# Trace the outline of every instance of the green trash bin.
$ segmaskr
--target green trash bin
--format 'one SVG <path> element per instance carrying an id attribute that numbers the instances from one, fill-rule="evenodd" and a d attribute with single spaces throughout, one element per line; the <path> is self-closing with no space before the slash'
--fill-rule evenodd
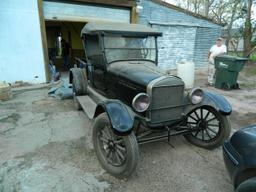
<path id="1" fill-rule="evenodd" d="M 238 76 L 239 72 L 243 69 L 245 62 L 249 59 L 245 58 L 237 57 L 226 55 L 220 55 L 222 56 L 217 56 L 214 61 L 215 65 L 215 70 L 216 68 L 215 75 L 215 84 L 214 84 L 216 88 L 225 89 L 235 89 L 239 88 L 237 81 Z"/>

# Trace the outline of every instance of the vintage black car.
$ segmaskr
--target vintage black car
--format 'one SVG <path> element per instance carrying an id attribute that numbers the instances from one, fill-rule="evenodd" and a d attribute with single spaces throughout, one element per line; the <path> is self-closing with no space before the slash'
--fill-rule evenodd
<path id="1" fill-rule="evenodd" d="M 169 75 L 158 67 L 158 57 L 157 38 L 163 34 L 149 27 L 135 24 L 109 23 L 87 23 L 82 30 L 81 35 L 85 50 L 86 59 L 78 59 L 79 65 L 83 65 L 84 69 L 76 68 L 71 69 L 70 74 L 70 81 L 73 85 L 75 100 L 78 108 L 82 107 L 90 118 L 95 119 L 93 127 L 93 142 L 95 151 L 99 161 L 104 169 L 112 175 L 120 178 L 130 176 L 135 169 L 139 158 L 139 152 L 138 145 L 163 139 L 170 139 L 170 136 L 178 135 L 182 134 L 190 142 L 200 147 L 211 149 L 221 146 L 230 133 L 230 124 L 228 116 L 232 110 L 230 105 L 225 98 L 220 95 L 197 88 L 190 90 L 185 90 L 183 80 L 176 76 Z"/>
<path id="2" fill-rule="evenodd" d="M 236 192 L 256 192 L 256 125 L 252 125 L 241 129 L 235 133 L 234 133 L 232 137 L 223 144 L 223 153 L 226 166 L 236 190 Z"/>

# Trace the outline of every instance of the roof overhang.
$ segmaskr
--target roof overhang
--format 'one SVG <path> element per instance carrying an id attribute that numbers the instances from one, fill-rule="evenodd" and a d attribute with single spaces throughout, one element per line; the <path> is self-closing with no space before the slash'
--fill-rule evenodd
<path id="1" fill-rule="evenodd" d="M 86 3 L 98 4 L 105 5 L 110 5 L 124 7 L 129 7 L 127 8 L 135 7 L 136 5 L 136 0 L 124 0 L 126 1 L 122 0 L 69 0 L 69 2 Z"/>
<path id="2" fill-rule="evenodd" d="M 101 34 L 119 34 L 124 35 L 143 36 L 160 36 L 163 34 L 162 33 L 150 27 L 144 25 L 134 24 L 123 23 L 107 22 L 88 22 L 83 28 L 81 32 L 81 36 L 84 34 L 103 33 Z"/>

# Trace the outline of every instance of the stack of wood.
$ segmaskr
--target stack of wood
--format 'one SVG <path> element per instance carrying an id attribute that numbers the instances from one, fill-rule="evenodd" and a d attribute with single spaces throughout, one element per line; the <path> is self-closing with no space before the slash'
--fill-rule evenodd
<path id="1" fill-rule="evenodd" d="M 2 82 L 0 82 L 0 101 L 5 101 L 10 99 L 11 97 L 12 99 L 12 95 L 11 86 L 9 84 Z"/>

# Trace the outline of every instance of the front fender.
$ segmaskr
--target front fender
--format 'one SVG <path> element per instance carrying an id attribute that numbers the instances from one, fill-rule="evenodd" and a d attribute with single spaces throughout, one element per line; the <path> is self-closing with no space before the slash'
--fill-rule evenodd
<path id="1" fill-rule="evenodd" d="M 230 104 L 226 99 L 224 96 L 215 93 L 207 92 L 209 91 L 204 91 L 204 98 L 202 102 L 198 105 L 189 105 L 185 110 L 185 114 L 189 113 L 191 111 L 196 108 L 200 107 L 201 106 L 210 106 L 214 108 L 222 114 L 225 115 L 230 115 L 232 111 L 232 108 Z"/>
<path id="2" fill-rule="evenodd" d="M 101 113 L 106 112 L 109 118 L 111 124 L 112 130 L 113 130 L 115 134 L 125 136 L 123 135 L 127 135 L 131 133 L 133 129 L 134 119 L 134 115 L 131 114 L 131 112 L 129 112 L 125 104 L 118 100 L 106 100 L 99 103 L 98 104 L 95 111 L 94 118 L 98 116 Z"/>
<path id="3" fill-rule="evenodd" d="M 232 111 L 232 108 L 230 104 L 224 96 L 214 93 L 209 92 L 205 92 L 203 103 L 205 105 L 209 105 L 213 107 L 221 113 L 221 114 L 226 115 L 230 115 Z"/>

